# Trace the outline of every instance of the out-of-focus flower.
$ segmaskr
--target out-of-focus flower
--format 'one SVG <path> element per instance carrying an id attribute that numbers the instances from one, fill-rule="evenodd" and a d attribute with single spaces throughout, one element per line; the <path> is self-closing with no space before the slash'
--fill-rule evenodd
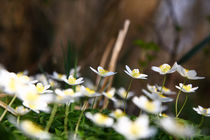
<path id="1" fill-rule="evenodd" d="M 86 117 L 96 124 L 100 126 L 107 127 L 111 127 L 113 125 L 114 121 L 112 118 L 100 113 L 92 114 L 89 112 L 88 112 L 84 115 L 86 115 Z"/>
<path id="2" fill-rule="evenodd" d="M 168 64 L 163 64 L 158 67 L 154 66 L 153 65 L 151 69 L 156 72 L 157 72 L 162 75 L 169 74 L 175 72 L 177 68 L 177 63 L 175 63 L 172 67 Z"/>
<path id="3" fill-rule="evenodd" d="M 174 99 L 165 96 L 159 92 L 154 92 L 150 93 L 147 91 L 143 89 L 142 88 L 142 92 L 146 95 L 151 99 L 153 100 L 157 100 L 161 102 L 172 102 L 173 100 Z"/>
<path id="4" fill-rule="evenodd" d="M 41 94 L 44 93 L 51 93 L 52 91 L 53 90 L 48 90 L 50 87 L 50 85 L 44 85 L 41 83 L 37 83 L 36 86 L 37 92 Z"/>
<path id="5" fill-rule="evenodd" d="M 43 130 L 40 126 L 31 121 L 27 120 L 22 120 L 24 121 L 21 121 L 19 126 L 17 127 L 22 131 L 24 131 L 22 132 L 32 138 L 43 139 L 50 139 L 51 137 L 51 135 L 47 132 Z"/>
<path id="6" fill-rule="evenodd" d="M 83 83 L 84 82 L 82 77 L 77 79 L 73 77 L 75 76 L 71 75 L 67 78 L 69 79 L 64 78 L 63 80 L 65 80 L 63 81 L 70 85 L 78 85 Z"/>
<path id="7" fill-rule="evenodd" d="M 172 95 L 177 93 L 173 91 L 171 91 L 168 87 L 167 89 L 164 85 L 163 87 L 157 85 L 158 92 L 159 90 L 161 92 L 162 89 L 162 94 L 168 95 Z"/>
<path id="8" fill-rule="evenodd" d="M 183 83 L 179 83 L 179 84 L 180 85 L 175 87 L 183 92 L 188 93 L 196 92 L 194 91 L 198 89 L 198 87 L 196 87 L 192 88 L 192 84 L 184 85 Z"/>
<path id="9" fill-rule="evenodd" d="M 118 119 L 116 124 L 114 124 L 113 128 L 119 133 L 126 137 L 126 139 L 130 140 L 134 140 L 142 138 L 143 139 L 151 137 L 155 135 L 156 131 L 156 129 L 152 127 L 149 126 L 149 120 L 148 116 L 144 115 L 140 115 L 135 121 L 131 121 L 128 117 L 121 117 Z"/>
<path id="10" fill-rule="evenodd" d="M 24 87 L 19 89 L 18 94 L 17 94 L 20 99 L 23 100 L 23 105 L 29 108 L 37 113 L 39 113 L 39 111 L 49 112 L 50 110 L 49 106 L 48 108 L 48 103 L 52 102 L 54 97 L 53 94 L 38 94 L 37 90 L 35 86 L 26 86 Z"/>
<path id="11" fill-rule="evenodd" d="M 18 75 L 14 73 L 10 72 L 9 72 L 6 70 L 1 70 L 0 73 L 0 86 L 5 93 L 9 94 L 13 94 L 17 93 L 18 89 L 21 88 L 27 84 L 32 83 L 31 77 L 30 79 L 28 76 L 20 74 Z"/>
<path id="12" fill-rule="evenodd" d="M 30 110 L 22 106 L 19 106 L 15 108 L 16 113 L 19 115 L 23 115 L 27 114 Z"/>
<path id="13" fill-rule="evenodd" d="M 91 67 L 90 68 L 92 71 L 101 76 L 104 77 L 112 76 L 113 75 L 117 73 L 115 72 L 110 72 L 104 69 L 103 67 L 99 66 L 98 66 L 97 70 L 96 70 Z"/>
<path id="14" fill-rule="evenodd" d="M 125 114 L 122 110 L 118 109 L 116 109 L 116 110 L 109 114 L 109 116 L 113 117 L 117 119 L 121 117 L 125 116 Z"/>
<path id="15" fill-rule="evenodd" d="M 76 98 L 77 99 L 79 97 L 80 97 L 83 95 L 79 92 L 74 92 L 73 89 L 70 88 L 68 89 L 63 90 L 59 89 L 55 89 L 55 92 L 57 96 L 56 97 L 56 102 L 63 103 L 65 103 L 74 102 Z"/>
<path id="16" fill-rule="evenodd" d="M 206 77 L 199 77 L 197 76 L 197 72 L 194 70 L 190 70 L 186 69 L 180 65 L 177 64 L 177 72 L 182 76 L 192 80 L 203 79 Z"/>
<path id="17" fill-rule="evenodd" d="M 126 88 L 120 87 L 122 88 L 119 88 L 117 93 L 121 98 L 125 99 L 126 97 L 126 93 L 127 95 L 127 99 L 131 98 L 134 94 L 132 91 L 127 92 L 125 89 Z"/>
<path id="18" fill-rule="evenodd" d="M 77 66 L 77 68 L 76 68 L 76 72 L 75 72 L 75 68 L 72 68 L 72 69 L 71 68 L 69 73 L 70 75 L 75 75 L 76 77 L 80 77 L 80 74 L 79 72 L 81 68 L 80 66 Z M 76 75 L 75 74 L 76 74 Z"/>
<path id="19" fill-rule="evenodd" d="M 81 86 L 80 89 L 81 94 L 88 97 L 93 97 L 100 96 L 102 95 L 98 93 L 94 90 L 84 86 Z"/>
<path id="20" fill-rule="evenodd" d="M 162 117 L 169 117 L 167 114 L 163 113 L 159 113 L 159 116 Z"/>
<path id="21" fill-rule="evenodd" d="M 67 77 L 65 74 L 61 74 L 54 71 L 52 77 L 51 75 L 52 78 L 57 80 L 62 81 Z"/>
<path id="22" fill-rule="evenodd" d="M 176 119 L 169 117 L 165 117 L 161 119 L 160 118 L 159 124 L 165 131 L 176 137 L 193 137 L 194 133 L 194 131 L 193 127 L 189 125 L 178 119 Z"/>
<path id="23" fill-rule="evenodd" d="M 141 96 L 139 97 L 135 97 L 132 99 L 133 103 L 141 109 L 149 113 L 156 114 L 160 113 L 160 112 L 165 110 L 166 108 L 165 106 L 161 106 L 161 102 L 157 100 L 153 101 L 149 101 L 145 96 Z"/>
<path id="24" fill-rule="evenodd" d="M 110 90 L 106 92 L 102 92 L 102 94 L 111 100 L 115 102 L 116 100 L 115 96 L 114 98 L 115 92 L 115 88 L 111 88 Z"/>
<path id="25" fill-rule="evenodd" d="M 131 70 L 127 65 L 125 66 L 126 70 L 124 70 L 124 72 L 133 78 L 138 79 L 147 79 L 147 76 L 149 76 L 145 74 L 141 74 L 139 71 L 139 69 L 135 69 Z"/>
<path id="26" fill-rule="evenodd" d="M 114 103 L 114 107 L 117 108 L 124 108 L 124 104 L 123 100 L 118 99 L 114 102 L 112 103 Z M 125 109 L 127 107 L 125 104 Z"/>
<path id="27" fill-rule="evenodd" d="M 193 110 L 194 110 L 199 114 L 205 116 L 210 117 L 210 108 L 203 108 L 202 106 L 198 106 L 196 109 L 194 106 Z"/>

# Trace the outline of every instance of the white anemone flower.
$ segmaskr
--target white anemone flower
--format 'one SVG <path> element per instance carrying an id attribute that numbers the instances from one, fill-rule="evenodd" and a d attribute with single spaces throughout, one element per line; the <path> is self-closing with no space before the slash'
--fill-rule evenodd
<path id="1" fill-rule="evenodd" d="M 124 89 L 126 88 L 120 87 L 122 88 L 119 88 L 117 93 L 121 98 L 125 99 L 126 97 L 127 94 L 127 99 L 131 98 L 134 94 L 134 92 L 130 91 L 128 92 Z"/>
<path id="2" fill-rule="evenodd" d="M 46 93 L 50 93 L 54 91 L 50 90 L 49 91 L 50 85 L 44 85 L 41 83 L 37 83 L 36 86 L 37 92 L 41 94 Z"/>
<path id="3" fill-rule="evenodd" d="M 159 92 L 160 90 L 160 93 L 162 89 L 162 94 L 169 95 L 173 95 L 177 93 L 164 86 L 163 87 L 156 85 L 156 86 Z"/>
<path id="4" fill-rule="evenodd" d="M 156 72 L 157 72 L 162 75 L 169 74 L 175 72 L 177 68 L 177 63 L 175 63 L 172 67 L 168 64 L 163 64 L 158 67 L 156 66 L 152 66 L 151 69 Z"/>
<path id="5" fill-rule="evenodd" d="M 173 95 L 177 93 L 173 91 L 171 91 L 168 87 L 167 89 L 164 85 L 163 87 L 161 86 L 155 85 L 151 85 L 147 84 L 147 88 L 150 92 L 159 93 L 161 92 L 161 94 L 169 95 Z"/>
<path id="6" fill-rule="evenodd" d="M 88 112 L 85 114 L 88 119 L 89 119 L 97 125 L 104 127 L 111 127 L 112 126 L 114 122 L 113 118 L 109 117 L 108 116 L 101 113 L 91 114 L 93 113 Z"/>
<path id="7" fill-rule="evenodd" d="M 115 102 L 116 100 L 115 96 L 114 98 L 115 92 L 116 91 L 115 88 L 112 88 L 106 92 L 103 92 L 101 93 L 109 99 Z"/>
<path id="8" fill-rule="evenodd" d="M 161 102 L 172 102 L 173 100 L 174 99 L 165 96 L 159 92 L 154 92 L 150 93 L 147 91 L 143 89 L 142 88 L 142 92 L 146 95 L 151 99 L 153 100 L 157 100 Z"/>
<path id="9" fill-rule="evenodd" d="M 82 95 L 89 97 L 95 97 L 100 96 L 102 95 L 98 93 L 94 90 L 84 86 L 81 86 L 80 89 L 79 93 L 80 91 Z"/>
<path id="10" fill-rule="evenodd" d="M 194 106 L 193 110 L 195 111 L 199 114 L 205 116 L 210 117 L 210 108 L 203 108 L 202 106 L 198 106 L 196 109 Z"/>
<path id="11" fill-rule="evenodd" d="M 155 135 L 156 131 L 156 129 L 152 127 L 149 126 L 149 119 L 147 115 L 140 115 L 135 121 L 131 121 L 128 117 L 121 117 L 118 119 L 116 124 L 114 124 L 113 128 L 119 133 L 126 137 L 126 139 L 131 140 L 143 139 L 151 137 Z"/>
<path id="12" fill-rule="evenodd" d="M 116 110 L 110 113 L 109 116 L 113 117 L 117 119 L 126 115 L 121 109 L 116 109 Z"/>
<path id="13" fill-rule="evenodd" d="M 162 117 L 164 118 L 160 119 L 159 124 L 165 131 L 176 137 L 193 137 L 193 136 L 195 132 L 194 133 L 194 128 L 190 125 L 187 124 L 180 120 L 172 118 L 173 117 Z"/>
<path id="14" fill-rule="evenodd" d="M 32 82 L 31 78 L 26 75 L 11 73 L 13 72 L 9 72 L 6 70 L 1 70 L 0 73 L 0 86 L 5 93 L 9 94 L 13 94 L 17 93 L 18 89 L 22 88 L 23 87 L 27 84 L 32 83 Z"/>
<path id="15" fill-rule="evenodd" d="M 133 78 L 138 79 L 147 79 L 147 76 L 149 76 L 145 74 L 141 74 L 139 70 L 140 69 L 135 69 L 131 70 L 127 65 L 125 66 L 126 70 L 124 70 L 124 72 Z"/>
<path id="16" fill-rule="evenodd" d="M 114 107 L 117 108 L 124 108 L 124 104 L 123 100 L 118 99 L 114 102 L 112 103 L 114 103 Z M 125 109 L 127 106 L 128 105 L 125 105 Z"/>
<path id="17" fill-rule="evenodd" d="M 196 87 L 192 88 L 192 84 L 184 85 L 183 83 L 179 83 L 179 84 L 180 85 L 175 87 L 183 92 L 188 93 L 196 92 L 194 91 L 198 89 L 198 87 Z"/>
<path id="18" fill-rule="evenodd" d="M 79 72 L 81 68 L 81 66 L 77 66 L 76 68 L 76 72 L 75 73 L 75 68 L 70 69 L 69 75 L 70 74 L 71 75 L 75 75 L 76 73 L 76 77 L 80 77 L 80 73 Z"/>
<path id="19" fill-rule="evenodd" d="M 24 107 L 25 106 L 17 106 L 15 109 L 15 110 L 17 114 L 22 116 L 23 115 L 27 114 L 30 110 L 29 109 Z"/>
<path id="20" fill-rule="evenodd" d="M 29 86 L 22 87 L 24 88 L 19 89 L 18 94 L 17 94 L 19 98 L 23 101 L 23 104 L 24 106 L 29 108 L 37 113 L 39 113 L 39 111 L 47 112 L 47 114 L 50 110 L 49 106 L 48 108 L 48 103 L 51 103 L 52 102 L 54 98 L 53 94 L 40 94 L 38 93 L 36 88 L 33 86 L 27 85 Z"/>
<path id="21" fill-rule="evenodd" d="M 96 71 L 94 68 L 90 67 L 91 70 L 97 74 L 103 77 L 106 77 L 111 76 L 116 74 L 116 72 L 110 72 L 104 69 L 103 67 L 99 66 L 98 67 Z"/>
<path id="22" fill-rule="evenodd" d="M 56 102 L 63 103 L 67 103 L 71 102 L 69 103 L 73 102 L 78 98 L 82 96 L 82 94 L 78 92 L 74 92 L 73 89 L 70 88 L 68 89 L 63 90 L 59 89 L 55 89 L 55 92 L 57 96 L 56 97 Z"/>
<path id="23" fill-rule="evenodd" d="M 32 138 L 43 139 L 50 139 L 51 137 L 51 136 L 48 132 L 44 131 L 44 129 L 40 127 L 40 126 L 29 120 L 24 120 L 22 121 L 21 121 L 18 127 L 22 132 L 23 130 L 23 133 Z"/>
<path id="24" fill-rule="evenodd" d="M 149 113 L 156 114 L 157 114 L 167 109 L 166 108 L 165 106 L 161 106 L 161 102 L 157 100 L 153 101 L 149 101 L 146 97 L 142 95 L 143 96 L 138 97 L 134 97 L 132 100 L 135 105 L 141 109 Z"/>
<path id="25" fill-rule="evenodd" d="M 58 73 L 54 71 L 53 74 L 54 75 L 51 75 L 52 78 L 58 80 L 59 81 L 63 81 L 67 76 L 64 74 Z"/>
<path id="26" fill-rule="evenodd" d="M 177 64 L 177 72 L 182 76 L 188 78 L 186 79 L 196 80 L 200 79 L 204 79 L 206 77 L 201 77 L 197 76 L 197 72 L 194 70 L 190 70 L 186 69 L 180 65 Z"/>
<path id="27" fill-rule="evenodd" d="M 65 83 L 66 82 L 68 84 L 73 86 L 74 85 L 78 85 L 83 83 L 84 82 L 82 77 L 78 78 L 79 79 L 74 78 L 74 76 L 73 75 L 69 75 L 68 79 L 66 78 L 63 79 Z"/>

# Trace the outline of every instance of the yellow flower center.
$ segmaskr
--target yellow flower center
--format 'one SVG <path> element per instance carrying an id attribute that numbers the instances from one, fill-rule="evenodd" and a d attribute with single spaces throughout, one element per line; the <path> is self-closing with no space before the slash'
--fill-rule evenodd
<path id="1" fill-rule="evenodd" d="M 69 77 L 68 80 L 69 84 L 75 84 L 76 82 L 76 78 L 72 77 Z"/>
<path id="2" fill-rule="evenodd" d="M 162 115 L 161 113 L 162 117 L 168 117 L 168 114 L 167 116 L 164 112 Z"/>
<path id="3" fill-rule="evenodd" d="M 59 79 L 61 79 L 63 76 L 63 74 L 57 74 Z"/>
<path id="4" fill-rule="evenodd" d="M 133 77 L 137 77 L 141 74 L 140 73 L 138 69 L 133 69 L 131 74 Z"/>
<path id="5" fill-rule="evenodd" d="M 16 89 L 16 80 L 13 78 L 11 78 L 9 82 L 9 86 L 8 86 L 10 90 L 14 92 Z"/>
<path id="6" fill-rule="evenodd" d="M 95 92 L 95 91 L 88 88 L 86 88 L 86 90 L 88 93 L 89 94 L 94 94 Z"/>
<path id="7" fill-rule="evenodd" d="M 114 113 L 114 116 L 117 118 L 121 118 L 119 117 L 125 116 L 125 113 L 120 110 L 116 110 Z"/>
<path id="8" fill-rule="evenodd" d="M 104 74 L 108 73 L 108 71 L 104 69 L 100 68 L 98 69 L 100 70 L 98 70 L 100 74 L 104 75 Z"/>
<path id="9" fill-rule="evenodd" d="M 191 90 L 191 86 L 189 85 L 183 85 L 183 87 L 182 88 L 188 92 Z"/>
<path id="10" fill-rule="evenodd" d="M 146 103 L 146 109 L 148 109 L 150 111 L 154 111 L 155 110 L 155 106 L 152 102 L 148 101 Z"/>
<path id="11" fill-rule="evenodd" d="M 188 69 L 184 69 L 184 70 L 187 74 L 189 71 Z"/>
<path id="12" fill-rule="evenodd" d="M 110 92 L 108 92 L 105 94 L 109 97 L 107 98 L 112 98 L 113 96 L 114 95 Z"/>
<path id="13" fill-rule="evenodd" d="M 72 90 L 65 90 L 64 93 L 66 95 L 74 95 L 74 91 Z"/>
<path id="14" fill-rule="evenodd" d="M 44 91 L 44 87 L 42 83 L 38 83 L 36 86 L 37 91 L 38 93 L 42 93 Z"/>
<path id="15" fill-rule="evenodd" d="M 171 68 L 171 66 L 167 64 L 164 64 L 159 67 L 163 73 L 167 73 Z"/>
<path id="16" fill-rule="evenodd" d="M 130 133 L 133 135 L 138 135 L 140 131 L 140 129 L 141 129 L 139 125 L 134 122 L 133 122 L 130 127 Z"/>
<path id="17" fill-rule="evenodd" d="M 127 91 L 123 91 L 122 94 L 123 98 L 125 98 L 127 94 Z"/>
<path id="18" fill-rule="evenodd" d="M 96 122 L 100 124 L 104 124 L 108 118 L 106 115 L 100 114 L 96 114 Z"/>
<path id="19" fill-rule="evenodd" d="M 30 102 L 34 102 L 38 99 L 40 95 L 33 93 L 27 93 L 26 96 L 26 100 Z"/>
<path id="20" fill-rule="evenodd" d="M 41 127 L 30 121 L 26 120 L 27 121 L 22 122 L 22 126 L 24 130 L 25 129 L 28 133 L 35 135 L 34 134 L 42 133 L 43 131 Z"/>
<path id="21" fill-rule="evenodd" d="M 156 93 L 162 98 L 166 98 L 166 96 L 162 95 L 164 94 Z"/>

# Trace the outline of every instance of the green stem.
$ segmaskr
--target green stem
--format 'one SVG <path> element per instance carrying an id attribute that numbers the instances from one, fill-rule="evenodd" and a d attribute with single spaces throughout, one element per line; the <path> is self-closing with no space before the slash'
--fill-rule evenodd
<path id="1" fill-rule="evenodd" d="M 124 114 L 125 112 L 126 101 L 127 99 L 128 93 L 132 84 L 133 80 L 133 77 L 130 81 L 128 88 L 126 92 L 126 95 L 124 99 Z"/>
<path id="2" fill-rule="evenodd" d="M 54 119 L 54 117 L 57 111 L 57 104 L 54 104 L 50 117 L 45 128 L 45 132 L 46 130 L 48 132 Z"/>
<path id="3" fill-rule="evenodd" d="M 17 125 L 19 126 L 20 119 L 20 115 L 18 115 L 17 118 Z"/>
<path id="4" fill-rule="evenodd" d="M 162 94 L 162 91 L 166 81 L 166 77 L 167 78 L 165 74 L 164 77 L 161 89 L 160 94 Z"/>
<path id="5" fill-rule="evenodd" d="M 96 90 L 97 91 L 98 91 L 103 78 L 104 77 L 100 77 L 100 79 L 97 85 Z M 93 102 L 91 107 L 92 109 L 95 108 L 96 104 L 95 106 L 97 98 L 98 97 L 94 97 Z"/>
<path id="6" fill-rule="evenodd" d="M 177 117 L 178 109 L 178 103 L 179 97 L 181 93 L 181 91 L 183 87 L 184 86 L 182 86 L 178 93 L 176 100 L 175 107 L 175 112 Z M 183 84 L 184 85 L 186 83 L 187 79 L 186 78 Z"/>
<path id="7" fill-rule="evenodd" d="M 82 118 L 83 114 L 87 107 L 88 103 L 88 101 L 85 101 L 85 103 L 83 105 L 79 118 L 75 128 L 74 139 L 75 140 L 78 132 L 80 122 Z"/>
<path id="8" fill-rule="evenodd" d="M 8 110 L 6 109 L 8 108 L 6 108 L 0 118 L 0 123 L 6 114 Z M 11 106 L 15 100 L 17 96 L 15 95 L 10 102 L 8 106 Z"/>
<path id="9" fill-rule="evenodd" d="M 67 127 L 68 121 L 69 107 L 70 104 L 66 104 L 65 116 L 64 123 L 64 132 L 67 139 L 68 137 L 68 125 Z"/>
<path id="10" fill-rule="evenodd" d="M 181 108 L 177 115 L 175 116 L 178 117 L 179 116 L 183 109 L 186 104 L 186 103 L 188 99 L 188 95 L 186 95 L 184 103 Z"/>
<path id="11" fill-rule="evenodd" d="M 199 129 L 203 124 L 204 120 L 204 117 L 203 114 L 200 122 L 198 126 Z"/>

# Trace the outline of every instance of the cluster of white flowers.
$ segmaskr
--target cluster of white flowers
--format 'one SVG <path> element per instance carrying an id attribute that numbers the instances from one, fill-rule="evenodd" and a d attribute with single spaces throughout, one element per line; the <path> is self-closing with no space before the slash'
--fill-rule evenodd
<path id="1" fill-rule="evenodd" d="M 157 130 L 154 126 L 150 126 L 150 121 L 147 113 L 152 114 L 160 115 L 156 121 L 161 128 L 176 137 L 193 137 L 194 128 L 181 122 L 175 118 L 162 114 L 162 112 L 167 110 L 167 106 L 162 104 L 174 101 L 173 97 L 166 97 L 177 93 L 164 86 L 165 82 L 162 86 L 147 84 L 147 90 L 143 89 L 141 91 L 147 96 L 131 97 L 135 94 L 122 87 L 117 90 L 114 88 L 106 89 L 102 91 L 94 88 L 94 86 L 88 87 L 83 84 L 84 80 L 79 73 L 80 66 L 76 71 L 73 68 L 70 72 L 69 76 L 55 72 L 51 75 L 38 74 L 32 77 L 28 76 L 26 72 L 18 73 L 9 72 L 4 69 L 0 69 L 0 88 L 2 92 L 18 98 L 22 101 L 22 106 L 18 106 L 15 110 L 18 115 L 25 115 L 31 110 L 37 113 L 41 111 L 48 113 L 51 111 L 49 104 L 67 104 L 80 101 L 81 98 L 92 99 L 103 95 L 114 103 L 116 110 L 108 115 L 97 113 L 93 114 L 89 112 L 85 113 L 86 117 L 99 126 L 104 127 L 111 127 L 116 131 L 121 134 L 127 139 L 132 139 L 132 140 L 151 137 L 156 134 Z M 164 64 L 158 67 L 154 66 L 153 65 L 152 70 L 162 75 L 170 74 L 177 71 L 182 76 L 188 79 L 202 79 L 205 77 L 198 77 L 195 70 L 188 70 L 175 63 L 172 67 L 168 64 Z M 21 123 L 17 127 L 25 133 L 25 134 L 34 138 L 48 139 L 52 136 L 40 127 L 29 120 L 22 120 Z M 118 109 L 126 106 L 122 102 L 132 98 L 133 103 L 144 112 L 133 121 L 128 118 L 125 111 Z M 148 75 L 141 73 L 139 69 L 135 69 L 131 70 L 126 64 L 124 72 L 134 79 L 147 79 Z M 100 66 L 96 70 L 90 66 L 91 70 L 103 78 L 106 77 L 115 75 L 117 72 L 111 72 Z M 192 84 L 185 85 L 185 83 L 179 83 L 179 86 L 175 86 L 176 88 L 185 93 L 191 93 L 196 91 L 199 87 L 192 87 Z M 210 109 L 199 107 L 197 108 L 193 108 L 197 113 L 206 116 L 210 116 Z M 63 90 L 60 85 L 63 82 L 70 86 Z M 122 99 L 117 98 L 115 93 L 116 93 Z"/>

